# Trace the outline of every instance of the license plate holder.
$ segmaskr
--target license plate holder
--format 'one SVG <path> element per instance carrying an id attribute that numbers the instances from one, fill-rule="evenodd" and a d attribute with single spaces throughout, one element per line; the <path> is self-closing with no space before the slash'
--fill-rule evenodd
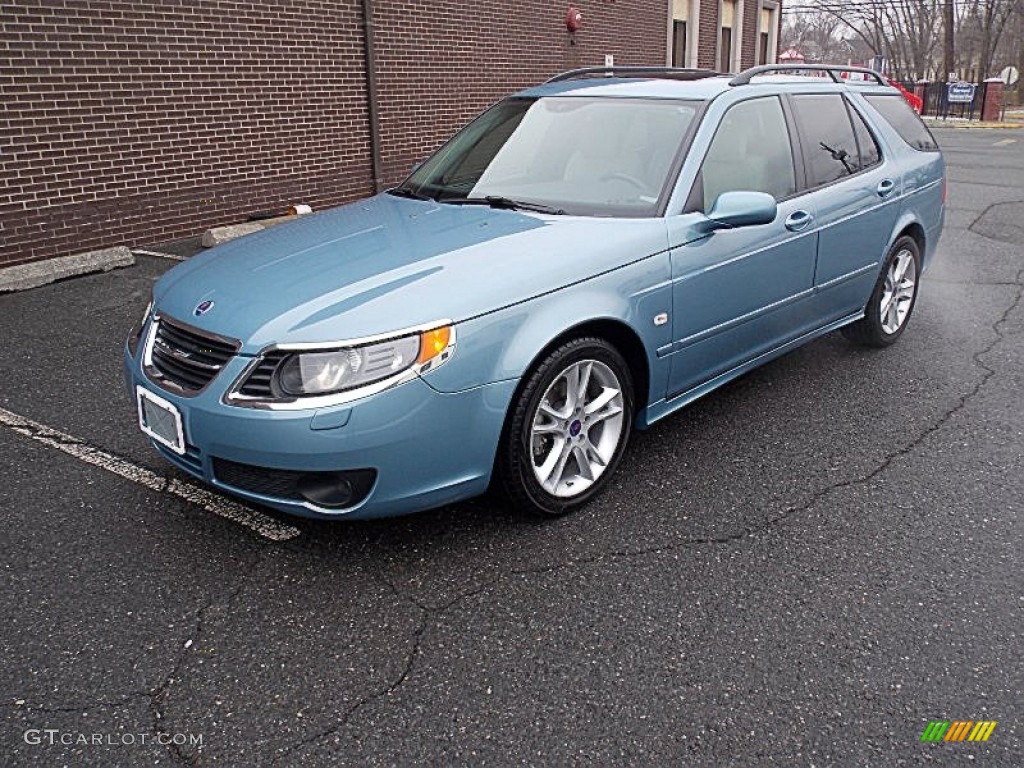
<path id="1" fill-rule="evenodd" d="M 139 428 L 152 439 L 180 455 L 184 455 L 186 451 L 182 418 L 179 410 L 173 403 L 137 385 L 137 402 Z"/>

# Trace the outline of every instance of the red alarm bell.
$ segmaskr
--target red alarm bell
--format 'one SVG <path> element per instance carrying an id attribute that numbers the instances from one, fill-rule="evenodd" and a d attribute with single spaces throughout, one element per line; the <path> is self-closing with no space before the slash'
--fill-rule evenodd
<path id="1" fill-rule="evenodd" d="M 575 33 L 582 27 L 583 21 L 583 17 L 581 11 L 570 5 L 567 10 L 566 23 L 567 30 L 571 33 Z"/>

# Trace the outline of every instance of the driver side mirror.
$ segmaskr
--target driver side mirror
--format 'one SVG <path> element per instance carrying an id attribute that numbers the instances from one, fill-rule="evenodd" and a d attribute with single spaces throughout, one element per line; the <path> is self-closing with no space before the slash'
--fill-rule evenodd
<path id="1" fill-rule="evenodd" d="M 719 195 L 705 219 L 697 225 L 702 231 L 711 232 L 716 230 L 767 224 L 773 222 L 777 216 L 777 203 L 773 196 L 767 193 L 751 191 L 728 191 Z"/>

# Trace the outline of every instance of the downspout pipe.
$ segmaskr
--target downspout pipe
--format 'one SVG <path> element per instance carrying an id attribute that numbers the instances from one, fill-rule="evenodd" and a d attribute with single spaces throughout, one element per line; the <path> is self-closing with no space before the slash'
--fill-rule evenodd
<path id="1" fill-rule="evenodd" d="M 375 29 L 374 24 L 374 0 L 363 0 L 364 32 L 364 43 L 366 63 L 366 84 L 371 150 L 373 188 L 375 193 L 381 192 L 385 187 L 382 168 L 381 142 L 379 124 L 378 93 L 376 73 Z"/>

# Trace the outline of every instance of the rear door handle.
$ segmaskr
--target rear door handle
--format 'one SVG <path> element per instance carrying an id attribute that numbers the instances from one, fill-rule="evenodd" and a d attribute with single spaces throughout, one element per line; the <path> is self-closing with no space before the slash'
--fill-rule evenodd
<path id="1" fill-rule="evenodd" d="M 790 214 L 785 221 L 785 227 L 791 231 L 800 231 L 807 227 L 813 221 L 813 217 L 809 212 L 802 210 L 797 210 Z"/>
<path id="2" fill-rule="evenodd" d="M 884 179 L 877 185 L 877 194 L 883 198 L 887 196 L 893 192 L 895 188 L 895 182 L 891 179 Z"/>

